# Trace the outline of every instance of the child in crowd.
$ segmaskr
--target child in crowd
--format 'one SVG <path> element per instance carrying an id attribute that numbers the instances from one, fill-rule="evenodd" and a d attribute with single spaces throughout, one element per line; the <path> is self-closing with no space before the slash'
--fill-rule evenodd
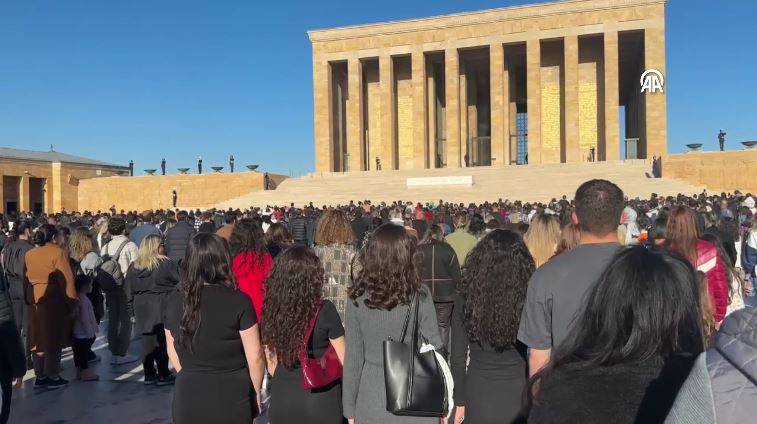
<path id="1" fill-rule="evenodd" d="M 79 302 L 73 332 L 74 337 L 73 342 L 74 363 L 77 370 L 77 380 L 88 381 L 96 381 L 100 378 L 88 368 L 88 355 L 95 340 L 98 327 L 94 312 L 93 306 L 87 295 L 92 291 L 92 279 L 86 275 L 77 275 L 75 279 L 75 285 Z"/>

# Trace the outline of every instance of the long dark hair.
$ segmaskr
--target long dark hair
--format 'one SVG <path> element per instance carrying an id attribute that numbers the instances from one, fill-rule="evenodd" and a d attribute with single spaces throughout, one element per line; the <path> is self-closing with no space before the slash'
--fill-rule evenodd
<path id="1" fill-rule="evenodd" d="M 485 236 L 466 257 L 460 285 L 460 291 L 465 301 L 464 313 L 465 329 L 471 343 L 487 344 L 499 351 L 510 348 L 515 343 L 522 310 L 525 302 L 528 281 L 535 270 L 535 262 L 520 235 L 508 230 L 497 229 Z"/>
<path id="2" fill-rule="evenodd" d="M 201 295 L 205 285 L 217 285 L 236 289 L 237 285 L 232 272 L 232 262 L 227 241 L 214 233 L 198 233 L 190 239 L 184 259 L 180 265 L 180 282 L 178 288 L 183 297 L 183 305 L 180 323 L 179 345 L 191 350 L 191 343 L 195 334 L 201 323 L 200 308 Z"/>
<path id="3" fill-rule="evenodd" d="M 295 246 L 285 250 L 277 256 L 272 272 L 266 282 L 266 296 L 262 307 L 261 322 L 262 343 L 275 353 L 277 360 L 287 367 L 292 368 L 297 362 L 304 335 L 308 324 L 322 300 L 322 293 L 325 276 L 321 262 L 312 250 L 304 246 Z"/>
<path id="4" fill-rule="evenodd" d="M 656 357 L 668 358 L 676 354 L 688 354 L 692 359 L 703 351 L 704 343 L 701 325 L 698 282 L 694 268 L 684 259 L 663 249 L 651 249 L 638 246 L 623 250 L 617 254 L 589 294 L 586 306 L 566 341 L 557 348 L 549 365 L 531 378 L 529 394 L 533 392 L 534 385 L 553 370 L 570 365 L 572 369 L 589 369 L 646 360 Z"/>
<path id="5" fill-rule="evenodd" d="M 54 225 L 50 224 L 43 224 L 34 232 L 33 239 L 34 244 L 38 246 L 43 246 L 48 243 L 52 243 L 58 233 L 58 229 Z"/>
<path id="6" fill-rule="evenodd" d="M 418 272 L 418 258 L 416 254 L 416 239 L 412 236 L 402 227 L 391 223 L 380 225 L 367 239 L 364 246 L 359 252 L 356 260 L 360 268 L 354 279 L 354 284 L 348 288 L 348 295 L 357 306 L 357 298 L 365 294 L 364 304 L 369 308 L 376 309 L 390 310 L 400 304 L 409 304 L 416 293 L 420 290 L 421 282 Z"/>
<path id="7" fill-rule="evenodd" d="M 265 236 L 261 226 L 254 220 L 250 218 L 245 218 L 240 220 L 235 224 L 231 234 L 229 242 L 231 255 L 233 259 L 242 254 L 253 252 L 259 264 L 262 264 L 266 252 L 265 245 Z"/>

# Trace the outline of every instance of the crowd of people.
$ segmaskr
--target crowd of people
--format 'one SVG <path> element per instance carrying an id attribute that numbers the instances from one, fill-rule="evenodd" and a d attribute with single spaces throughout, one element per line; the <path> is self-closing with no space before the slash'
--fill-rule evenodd
<path id="1" fill-rule="evenodd" d="M 113 367 L 142 360 L 145 385 L 174 385 L 173 423 L 248 423 L 265 410 L 270 423 L 509 423 L 513 422 L 724 423 L 749 422 L 757 412 L 757 310 L 753 307 L 757 282 L 757 211 L 752 194 L 730 193 L 627 198 L 611 181 L 592 180 L 580 186 L 575 195 L 537 204 L 501 199 L 480 204 L 351 202 L 345 205 L 272 206 L 242 210 L 87 211 L 1 216 L 0 375 L 3 397 L 0 424 L 8 419 L 13 381 L 34 369 L 34 390 L 56 390 L 69 384 L 60 373 L 61 351 L 72 348 L 78 385 L 99 379 L 89 366 L 100 359 L 91 349 L 102 322 Z M 405 397 L 396 394 L 398 364 L 389 362 L 391 342 L 407 342 L 411 374 L 423 376 L 402 381 Z M 142 355 L 129 356 L 129 345 L 140 334 Z M 430 399 L 413 406 L 416 395 Z M 428 376 L 443 373 L 442 381 Z"/>

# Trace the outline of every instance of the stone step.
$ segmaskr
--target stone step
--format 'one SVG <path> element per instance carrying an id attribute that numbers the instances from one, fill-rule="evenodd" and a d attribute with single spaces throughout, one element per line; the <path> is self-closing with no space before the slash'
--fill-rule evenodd
<path id="1" fill-rule="evenodd" d="M 293 203 L 300 205 L 312 202 L 316 205 L 333 205 L 369 199 L 374 202 L 401 200 L 419 202 L 435 202 L 440 199 L 457 202 L 475 202 L 492 201 L 502 198 L 526 201 L 545 201 L 565 195 L 572 197 L 576 189 L 582 182 L 594 178 L 605 178 L 617 183 L 629 197 L 647 197 L 653 192 L 663 195 L 674 195 L 680 193 L 692 194 L 701 192 L 702 188 L 676 180 L 646 178 L 645 174 L 650 170 L 649 164 L 644 160 L 571 164 L 530 165 L 501 168 L 483 167 L 477 168 L 355 172 L 349 173 L 315 173 L 299 178 L 293 178 L 283 181 L 276 190 L 255 192 L 215 205 L 221 208 L 246 208 L 251 206 L 286 205 Z M 406 185 L 407 177 L 473 176 L 473 187 L 431 186 L 408 189 Z"/>

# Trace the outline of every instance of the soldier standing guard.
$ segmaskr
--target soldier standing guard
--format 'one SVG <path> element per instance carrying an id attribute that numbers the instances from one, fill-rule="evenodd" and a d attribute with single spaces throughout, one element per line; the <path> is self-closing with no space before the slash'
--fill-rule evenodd
<path id="1" fill-rule="evenodd" d="M 717 138 L 718 136 L 718 139 L 720 151 L 724 151 L 725 138 L 726 134 L 722 129 L 720 129 Z"/>
<path id="2" fill-rule="evenodd" d="M 166 161 L 164 157 L 161 162 L 161 169 L 162 175 L 165 175 L 166 173 Z"/>
<path id="3" fill-rule="evenodd" d="M 133 160 L 130 160 L 129 163 L 129 170 L 130 176 L 134 176 L 134 164 Z"/>
<path id="4" fill-rule="evenodd" d="M 233 173 L 234 171 L 234 162 L 235 160 L 233 155 L 230 155 L 229 162 L 230 168 L 230 172 Z"/>
<path id="5" fill-rule="evenodd" d="M 202 160 L 201 156 L 198 156 L 198 160 L 197 164 L 198 170 L 198 174 L 202 174 Z"/>

